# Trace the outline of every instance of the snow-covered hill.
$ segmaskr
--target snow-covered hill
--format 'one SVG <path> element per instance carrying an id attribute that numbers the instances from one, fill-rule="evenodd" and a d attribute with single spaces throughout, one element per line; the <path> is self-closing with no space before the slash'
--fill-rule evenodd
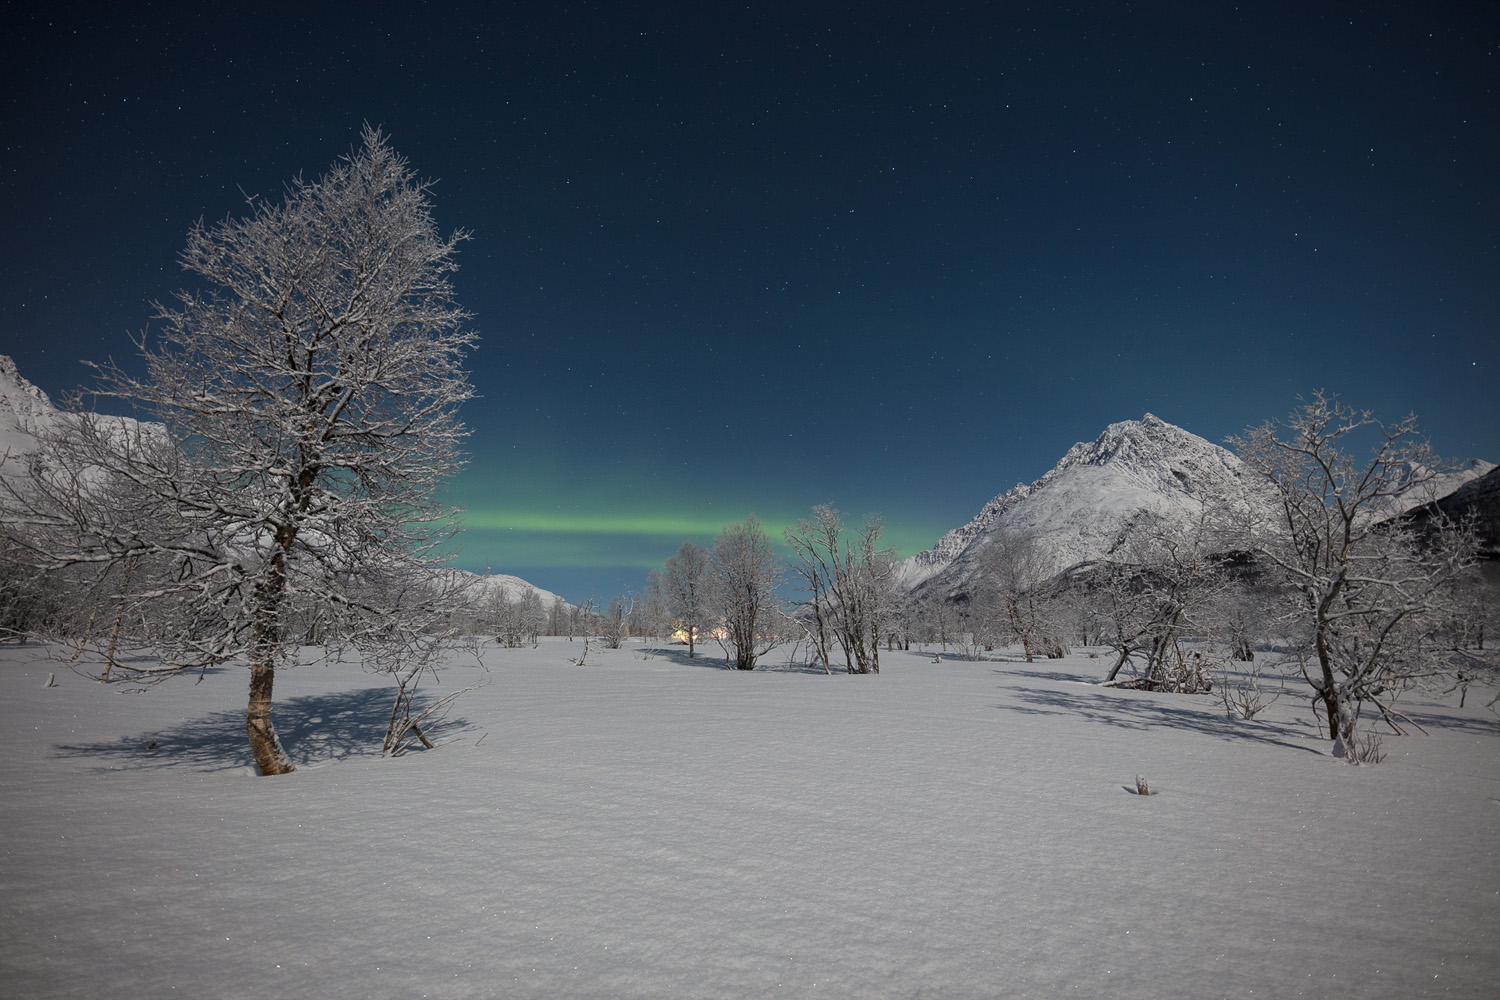
<path id="1" fill-rule="evenodd" d="M 934 548 L 899 563 L 898 580 L 909 590 L 926 583 L 948 593 L 962 587 L 976 569 L 977 556 L 988 538 L 1003 529 L 1032 535 L 1056 572 L 1077 564 L 1112 557 L 1124 541 L 1130 527 L 1147 512 L 1188 531 L 1206 510 L 1245 512 L 1266 503 L 1266 492 L 1244 471 L 1238 458 L 1227 450 L 1148 413 L 1140 419 L 1111 424 L 1095 441 L 1076 443 L 1053 469 L 1032 484 L 1019 484 L 988 502 L 968 524 L 947 533 Z"/>
<path id="2" fill-rule="evenodd" d="M 487 573 L 482 575 L 462 570 L 451 570 L 454 582 L 463 586 L 475 596 L 477 604 L 482 606 L 495 595 L 502 593 L 507 601 L 516 602 L 529 591 L 538 594 L 544 609 L 550 609 L 558 595 L 536 586 L 521 578 L 512 575 Z"/>

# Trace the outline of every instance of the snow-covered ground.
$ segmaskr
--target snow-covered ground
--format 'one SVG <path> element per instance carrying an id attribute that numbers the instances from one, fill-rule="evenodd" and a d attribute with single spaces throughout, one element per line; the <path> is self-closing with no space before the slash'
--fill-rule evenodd
<path id="1" fill-rule="evenodd" d="M 378 760 L 389 690 L 353 665 L 305 666 L 278 676 L 276 720 L 300 771 L 270 780 L 250 775 L 243 729 L 245 673 L 230 668 L 140 692 L 85 680 L 40 647 L 0 649 L 0 993 L 8 997 L 1159 997 L 1496 997 L 1500 982 L 1500 722 L 1471 690 L 1466 709 L 1414 699 L 1406 706 L 1430 734 L 1386 738 L 1387 762 L 1358 768 L 1331 758 L 1298 691 L 1253 723 L 1227 720 L 1217 699 L 1098 689 L 1106 660 L 930 662 L 931 653 L 887 654 L 880 677 L 831 676 L 778 668 L 741 674 L 681 654 L 593 650 L 583 668 L 569 662 L 581 646 L 564 640 L 453 663 L 440 690 L 488 679 L 459 702 L 436 750 Z M 1132 794 L 1138 772 L 1158 795 Z"/>

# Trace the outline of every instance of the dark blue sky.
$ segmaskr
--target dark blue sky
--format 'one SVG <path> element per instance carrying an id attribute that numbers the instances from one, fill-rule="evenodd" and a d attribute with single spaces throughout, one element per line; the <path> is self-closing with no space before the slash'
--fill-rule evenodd
<path id="1" fill-rule="evenodd" d="M 220 219 L 299 172 L 315 176 L 355 144 L 362 121 L 380 125 L 435 188 L 439 224 L 471 229 L 456 287 L 485 339 L 473 360 L 472 463 L 449 491 L 469 511 L 460 564 L 516 573 L 572 598 L 640 583 L 686 537 L 702 542 L 753 511 L 774 531 L 818 502 L 883 514 L 903 555 L 928 546 L 1002 489 L 1043 474 L 1071 444 L 1148 411 L 1215 441 L 1292 408 L 1298 395 L 1321 387 L 1390 418 L 1415 411 L 1441 454 L 1500 460 L 1500 4 L 1196 4 L 1091 5 L 748 4 L 115 5 L 0 6 L 0 350 L 53 395 L 87 379 L 79 360 L 127 357 L 152 308 L 186 282 L 176 257 L 195 218 Z"/>

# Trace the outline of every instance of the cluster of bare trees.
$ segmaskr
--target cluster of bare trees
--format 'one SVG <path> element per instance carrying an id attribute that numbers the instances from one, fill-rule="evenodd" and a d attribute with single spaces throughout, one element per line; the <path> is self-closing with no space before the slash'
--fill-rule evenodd
<path id="1" fill-rule="evenodd" d="M 528 588 L 513 598 L 505 588 L 497 588 L 489 599 L 485 617 L 497 641 L 510 648 L 536 644 L 549 625 L 549 616 L 538 593 Z"/>
<path id="2" fill-rule="evenodd" d="M 680 634 L 692 658 L 704 637 L 711 637 L 725 654 L 726 662 L 741 670 L 753 670 L 760 657 L 783 641 L 785 614 L 778 591 L 783 575 L 770 541 L 758 519 L 752 514 L 744 523 L 725 527 L 710 549 L 686 540 L 660 571 L 651 572 L 645 592 L 633 602 L 631 621 L 639 635 L 658 638 Z"/>
<path id="3" fill-rule="evenodd" d="M 1020 642 L 1027 662 L 1032 662 L 1037 652 L 1054 659 L 1065 654 L 1063 618 L 1047 586 L 1052 573 L 1049 561 L 1032 534 L 1015 531 L 1001 531 L 989 536 L 980 559 L 980 578 L 971 601 L 971 626 L 978 630 L 983 646 Z"/>
<path id="4" fill-rule="evenodd" d="M 798 602 L 799 613 L 792 619 L 824 672 L 831 672 L 831 660 L 836 648 L 841 652 L 847 672 L 861 674 L 880 673 L 879 647 L 883 638 L 890 636 L 899 616 L 891 579 L 895 554 L 881 546 L 884 524 L 876 515 L 867 515 L 856 529 L 846 527 L 838 510 L 828 505 L 818 505 L 811 518 L 801 519 L 783 534 L 793 553 L 791 571 L 801 584 L 805 598 Z"/>
<path id="5" fill-rule="evenodd" d="M 1411 416 L 1390 426 L 1319 392 L 1280 423 L 1271 421 L 1233 440 L 1243 461 L 1269 484 L 1274 496 L 1274 523 L 1251 525 L 1255 551 L 1278 571 L 1291 598 L 1284 610 L 1286 625 L 1298 635 L 1297 662 L 1322 709 L 1336 753 L 1359 758 L 1378 753 L 1378 746 L 1356 729 L 1363 710 L 1370 707 L 1397 732 L 1405 718 L 1393 707 L 1396 697 L 1418 684 L 1440 682 L 1454 672 L 1454 661 L 1441 653 L 1442 635 L 1462 613 L 1459 592 L 1472 589 L 1476 539 L 1473 525 L 1435 517 L 1420 537 L 1406 519 L 1389 516 L 1394 501 L 1431 476 L 1435 463 Z M 1372 444 L 1371 458 L 1357 462 L 1347 448 L 1362 439 Z"/>
<path id="6" fill-rule="evenodd" d="M 803 598 L 788 603 L 779 593 L 788 575 L 762 525 L 753 515 L 741 524 L 725 527 L 710 549 L 687 540 L 660 571 L 651 572 L 645 591 L 633 599 L 629 617 L 630 627 L 641 637 L 680 636 L 692 658 L 706 636 L 722 648 L 727 663 L 740 670 L 752 670 L 767 652 L 782 644 L 808 649 L 812 661 L 830 673 L 834 656 L 840 655 L 849 673 L 879 673 L 879 642 L 893 643 L 902 623 L 892 584 L 893 555 L 879 545 L 884 529 L 878 517 L 868 516 L 856 530 L 847 529 L 837 509 L 819 505 L 811 518 L 800 520 L 783 535 L 794 554 L 789 573 L 803 587 Z"/>

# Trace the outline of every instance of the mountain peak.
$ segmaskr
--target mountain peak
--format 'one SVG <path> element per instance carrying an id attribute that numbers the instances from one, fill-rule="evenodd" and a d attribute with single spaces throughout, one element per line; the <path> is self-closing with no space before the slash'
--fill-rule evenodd
<path id="1" fill-rule="evenodd" d="M 21 376 L 12 358 L 5 355 L 0 355 L 0 408 L 6 411 L 5 415 L 19 420 L 35 417 L 39 414 L 51 412 L 54 408 L 50 399 L 44 391 Z"/>
<path id="2" fill-rule="evenodd" d="M 909 589 L 935 577 L 943 590 L 960 590 L 976 568 L 973 564 L 984 538 L 1000 530 L 1021 530 L 1033 536 L 1059 571 L 1077 563 L 1107 558 L 1115 552 L 1136 520 L 1147 511 L 1185 526 L 1197 519 L 1206 505 L 1251 503 L 1255 487 L 1246 480 L 1238 458 L 1229 451 L 1147 412 L 1141 419 L 1111 423 L 1094 441 L 1076 443 L 1050 471 L 1031 484 L 1020 484 L 989 501 L 969 523 L 946 534 L 933 549 L 903 562 L 898 576 Z"/>

